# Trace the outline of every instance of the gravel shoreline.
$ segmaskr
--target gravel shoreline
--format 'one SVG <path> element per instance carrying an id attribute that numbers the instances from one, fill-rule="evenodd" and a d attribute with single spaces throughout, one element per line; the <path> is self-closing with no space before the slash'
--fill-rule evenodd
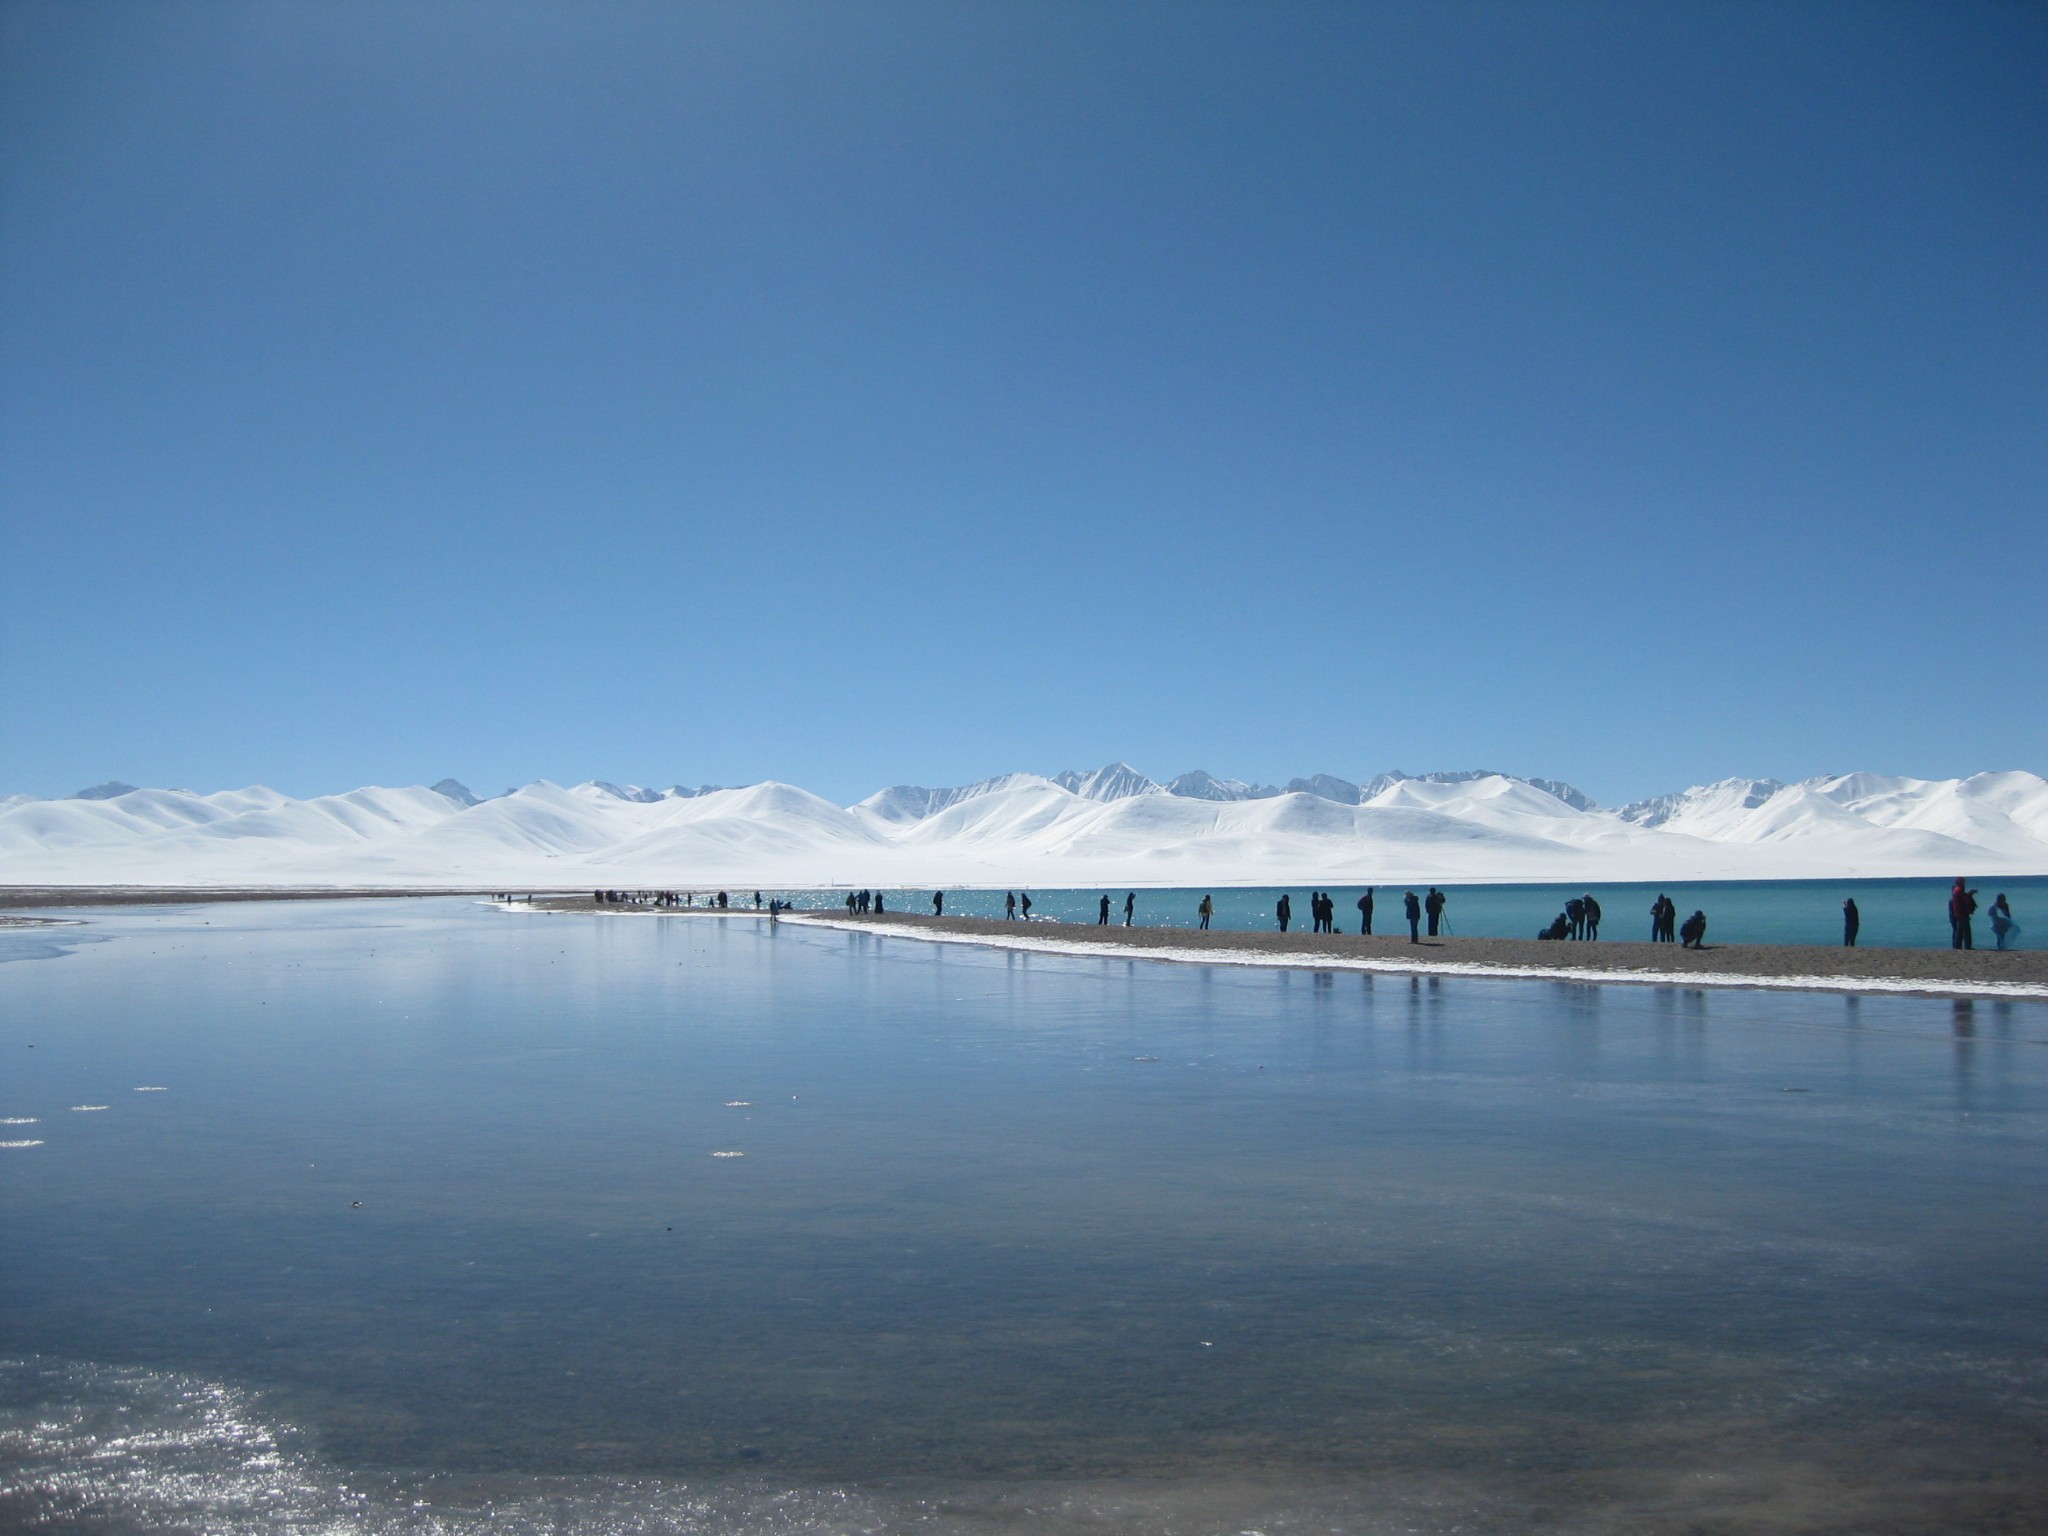
<path id="1" fill-rule="evenodd" d="M 1696 950 L 1639 941 L 1559 942 L 1450 936 L 1410 944 L 1404 932 L 1396 936 L 1117 927 L 1047 921 L 1010 921 L 890 913 L 862 916 L 793 914 L 793 919 L 820 926 L 1010 947 L 1157 952 L 1158 958 L 1352 968 L 1423 974 L 1498 975 L 1732 986 L 1775 986 L 1806 990 L 1886 990 L 1941 996 L 2048 998 L 2048 952 L 2027 951 L 1867 948 L 1754 944 L 1709 946 Z"/>

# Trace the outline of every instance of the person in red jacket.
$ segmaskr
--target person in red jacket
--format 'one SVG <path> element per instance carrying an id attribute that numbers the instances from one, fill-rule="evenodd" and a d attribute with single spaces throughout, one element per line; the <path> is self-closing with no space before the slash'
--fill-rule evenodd
<path id="1" fill-rule="evenodd" d="M 1973 949 L 1971 920 L 1977 908 L 1976 892 L 1966 888 L 1964 879 L 1958 876 L 1951 890 L 1949 901 L 1949 915 L 1952 932 L 1952 949 Z"/>

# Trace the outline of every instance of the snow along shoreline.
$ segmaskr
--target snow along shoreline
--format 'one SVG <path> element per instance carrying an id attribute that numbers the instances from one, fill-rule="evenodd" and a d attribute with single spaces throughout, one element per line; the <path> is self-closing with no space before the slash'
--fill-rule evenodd
<path id="1" fill-rule="evenodd" d="M 1523 980 L 1554 980 L 1589 983 L 1909 995 L 2048 1002 L 2048 983 L 1995 981 L 1988 979 L 1606 968 L 1580 965 L 1542 965 L 1414 958 L 1395 959 L 1333 953 L 1056 938 L 1022 934 L 945 931 L 923 926 L 889 925 L 795 912 L 781 920 L 803 926 L 921 941 L 1060 955 L 1246 967 Z"/>

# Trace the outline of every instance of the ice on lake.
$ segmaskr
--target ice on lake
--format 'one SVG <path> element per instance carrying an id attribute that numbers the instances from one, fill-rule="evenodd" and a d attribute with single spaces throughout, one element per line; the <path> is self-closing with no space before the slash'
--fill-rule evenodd
<path id="1" fill-rule="evenodd" d="M 789 925 L 583 922 L 440 901 L 105 913 L 87 945 L 9 969 L 0 1037 L 10 1111 L 46 1133 L 0 1184 L 0 1528 L 618 1531 L 2039 1531 L 2048 1521 L 2048 1006 L 1223 969 L 918 945 Z M 87 1121 L 64 1113 L 138 1083 L 178 1087 Z M 746 1107 L 746 1175 L 720 1167 L 736 1107 Z"/>

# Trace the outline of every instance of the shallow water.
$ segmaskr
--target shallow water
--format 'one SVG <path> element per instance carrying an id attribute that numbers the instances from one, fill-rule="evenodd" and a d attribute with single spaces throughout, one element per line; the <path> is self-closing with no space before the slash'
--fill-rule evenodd
<path id="1" fill-rule="evenodd" d="M 509 913 L 447 901 L 105 911 L 36 962 L 0 967 L 0 1116 L 27 1146 L 0 1155 L 0 1527 L 29 1529 L 705 1531 L 2040 1530 L 2048 1519 L 2048 1006 L 1203 968 L 975 950 L 743 922 L 635 923 Z"/>
<path id="2" fill-rule="evenodd" d="M 1465 936 L 1533 938 L 1576 896 L 1592 893 L 1603 910 L 1602 938 L 1648 940 L 1650 905 L 1659 893 L 1670 895 L 1682 918 L 1697 909 L 1708 913 L 1710 942 L 1837 945 L 1843 940 L 1843 900 L 1856 899 L 1861 920 L 1859 943 L 1872 947 L 1950 947 L 1946 908 L 1950 879 L 1706 882 L 1658 884 L 1446 884 L 1448 932 Z M 1213 927 L 1229 930 L 1272 930 L 1281 888 L 1157 888 L 1133 891 L 1122 886 L 1110 891 L 1113 924 L 1122 924 L 1125 895 L 1134 895 L 1137 925 L 1194 928 L 1203 894 L 1214 898 Z M 2048 920 L 2048 877 L 1972 879 L 1981 903 L 1972 934 L 1978 947 L 1994 947 L 1987 912 L 1996 894 L 2003 892 L 2021 929 L 2012 947 L 2029 947 Z M 1095 923 L 1104 889 L 1032 889 L 1033 918 Z M 947 915 L 1002 918 L 1003 890 L 947 890 Z M 1405 932 L 1402 885 L 1375 888 L 1374 930 L 1381 934 Z M 1358 933 L 1363 887 L 1332 888 L 1339 932 Z M 801 908 L 838 909 L 844 890 L 763 891 L 793 901 Z M 928 889 L 886 891 L 890 910 L 930 913 L 932 892 Z M 1289 888 L 1295 930 L 1310 930 L 1309 888 Z M 1420 883 L 1413 888 L 1421 898 L 1430 887 Z"/>

